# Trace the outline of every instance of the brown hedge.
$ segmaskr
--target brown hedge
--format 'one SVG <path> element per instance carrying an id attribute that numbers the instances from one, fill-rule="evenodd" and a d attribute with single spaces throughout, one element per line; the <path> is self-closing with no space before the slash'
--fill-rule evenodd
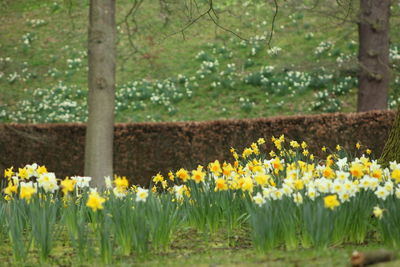
<path id="1" fill-rule="evenodd" d="M 374 151 L 376 155 L 380 155 L 394 119 L 395 112 L 391 111 L 372 111 L 374 112 L 342 114 L 343 113 L 302 116 L 293 116 L 240 120 L 227 120 L 200 122 L 155 123 L 140 123 L 116 124 L 115 131 L 114 167 L 115 173 L 129 177 L 133 183 L 147 184 L 152 175 L 160 171 L 165 174 L 169 170 L 176 170 L 181 167 L 193 168 L 199 164 L 205 164 L 216 159 L 231 161 L 230 146 L 241 150 L 262 136 L 269 140 L 272 135 L 277 136 L 284 134 L 289 138 L 309 142 L 311 152 L 317 153 L 323 145 L 333 148 L 339 143 L 352 151 L 357 140 L 366 145 Z M 54 171 L 59 177 L 78 175 L 83 175 L 83 167 L 85 124 L 71 123 L 73 124 L 0 124 L 0 171 L 9 166 L 20 167 L 26 164 L 35 162 L 46 165 L 50 171 Z M 269 143 L 268 150 L 272 148 Z"/>

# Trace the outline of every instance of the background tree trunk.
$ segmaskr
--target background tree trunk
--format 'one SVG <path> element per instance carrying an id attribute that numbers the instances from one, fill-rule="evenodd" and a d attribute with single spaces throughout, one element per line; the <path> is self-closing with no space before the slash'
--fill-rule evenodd
<path id="1" fill-rule="evenodd" d="M 360 67 L 359 78 L 358 103 L 357 108 L 358 111 L 364 111 L 380 109 L 387 109 L 389 80 L 390 79 L 389 56 L 389 28 L 390 6 L 390 0 L 360 0 L 360 16 L 358 25 L 359 37 L 359 55 L 358 55 Z"/>
<path id="2" fill-rule="evenodd" d="M 88 64 L 89 68 L 88 79 L 89 92 L 88 103 L 88 119 L 86 132 L 85 149 L 85 176 L 91 176 L 93 179 L 93 185 L 100 187 L 104 187 L 104 176 L 113 175 L 113 146 L 114 124 L 115 77 L 116 39 L 115 8 L 115 0 L 90 0 L 88 48 Z"/>
<path id="3" fill-rule="evenodd" d="M 394 161 L 395 159 L 399 164 L 400 162 L 400 107 L 397 112 L 396 117 L 391 130 L 389 134 L 389 137 L 384 147 L 382 154 L 380 158 L 380 163 L 386 166 L 388 165 L 390 161 Z"/>

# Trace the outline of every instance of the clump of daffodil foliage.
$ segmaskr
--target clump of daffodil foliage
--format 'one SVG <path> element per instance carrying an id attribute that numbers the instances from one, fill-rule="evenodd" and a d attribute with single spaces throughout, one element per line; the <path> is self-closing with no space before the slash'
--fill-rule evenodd
<path id="1" fill-rule="evenodd" d="M 194 228 L 209 235 L 222 230 L 226 232 L 228 239 L 238 233 L 248 235 L 257 250 L 264 251 L 279 247 L 294 249 L 301 247 L 323 247 L 348 243 L 356 244 L 371 241 L 382 242 L 394 246 L 400 246 L 400 164 L 392 162 L 385 169 L 370 157 L 371 151 L 360 144 L 355 144 L 359 156 L 351 156 L 339 145 L 330 153 L 326 147 L 322 147 L 323 158 L 318 158 L 309 152 L 307 143 L 287 139 L 283 135 L 278 138 L 272 137 L 275 149 L 267 154 L 265 140 L 261 138 L 240 153 L 231 148 L 234 161 L 221 163 L 217 160 L 205 166 L 199 166 L 192 170 L 181 169 L 169 172 L 166 178 L 159 173 L 152 178 L 150 189 L 130 185 L 126 177 L 105 177 L 106 188 L 102 190 L 90 187 L 91 178 L 76 176 L 60 180 L 44 166 L 32 164 L 16 170 L 12 167 L 5 170 L 3 181 L 3 199 L 0 203 L 0 239 L 8 239 L 12 245 L 15 261 L 23 261 L 31 251 L 37 251 L 40 261 L 46 261 L 51 253 L 55 234 L 63 232 L 79 259 L 84 262 L 99 256 L 107 265 L 117 257 L 168 249 L 175 232 L 182 228 Z"/>

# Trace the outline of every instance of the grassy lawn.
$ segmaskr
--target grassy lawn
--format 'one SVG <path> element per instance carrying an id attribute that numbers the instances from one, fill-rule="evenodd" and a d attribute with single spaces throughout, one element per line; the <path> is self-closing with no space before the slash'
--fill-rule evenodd
<path id="1" fill-rule="evenodd" d="M 134 18 L 125 19 L 132 5 L 131 1 L 123 0 L 117 2 L 118 43 L 117 74 L 117 97 L 116 120 L 120 122 L 151 121 L 177 121 L 264 117 L 268 116 L 342 111 L 347 112 L 355 111 L 356 87 L 357 28 L 355 23 L 342 23 L 325 14 L 326 8 L 322 5 L 312 10 L 300 7 L 290 1 L 281 4 L 277 18 L 271 48 L 267 45 L 274 8 L 273 3 L 235 1 L 215 4 L 220 25 L 236 33 L 239 37 L 215 25 L 209 17 L 205 16 L 186 29 L 183 35 L 180 30 L 208 8 L 202 1 L 197 8 L 179 4 L 169 3 L 167 24 L 157 1 L 145 1 L 136 12 Z M 0 4 L 0 30 L 2 37 L 0 56 L 0 122 L 43 122 L 86 121 L 87 71 L 86 55 L 88 3 L 77 1 L 8 0 Z M 400 82 L 394 71 L 389 105 L 394 108 L 400 96 Z M 399 38 L 398 31 L 391 27 L 392 62 L 398 64 Z M 260 77 L 260 69 L 266 66 L 273 66 L 274 70 L 264 81 Z M 398 5 L 393 4 L 391 24 L 398 24 Z M 327 11 L 342 16 L 345 10 L 336 7 Z M 244 81 L 253 74 L 253 81 L 248 84 Z M 208 63 L 218 64 L 209 70 Z M 355 18 L 355 12 L 349 19 Z M 132 33 L 129 39 L 128 31 Z"/>
<path id="2" fill-rule="evenodd" d="M 252 248 L 250 240 L 238 236 L 229 238 L 229 243 L 226 233 L 214 234 L 210 236 L 191 230 L 187 229 L 180 232 L 167 250 L 160 252 L 151 252 L 143 254 L 133 254 L 129 256 L 114 256 L 112 266 L 327 266 L 349 266 L 351 255 L 354 251 L 366 252 L 384 249 L 395 252 L 396 258 L 400 256 L 397 250 L 376 242 L 358 245 L 351 244 L 321 248 L 297 249 L 293 250 L 279 249 L 274 249 L 265 253 L 257 251 Z M 74 252 L 68 245 L 68 241 L 59 239 L 47 263 L 39 262 L 38 258 L 34 254 L 35 250 L 32 250 L 31 255 L 26 262 L 26 266 L 104 266 L 99 259 L 94 256 L 85 262 L 80 262 Z M 11 251 L 8 242 L 2 244 L 0 255 L 1 264 L 13 264 Z M 400 260 L 377 264 L 376 266 L 399 266 Z M 92 246 L 93 252 L 99 249 Z"/>

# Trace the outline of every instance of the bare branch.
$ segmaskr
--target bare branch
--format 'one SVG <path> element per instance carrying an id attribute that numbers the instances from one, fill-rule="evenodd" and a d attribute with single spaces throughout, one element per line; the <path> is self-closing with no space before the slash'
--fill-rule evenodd
<path id="1" fill-rule="evenodd" d="M 233 31 L 222 26 L 218 23 L 216 19 L 215 20 L 209 12 L 208 14 L 210 18 L 218 28 L 222 28 L 221 29 L 230 33 L 234 35 L 238 38 L 245 41 L 247 41 L 249 40 L 242 37 Z"/>
<path id="2" fill-rule="evenodd" d="M 209 8 L 204 12 L 199 15 L 195 18 L 190 20 L 183 28 L 164 37 L 163 40 L 164 40 L 179 33 L 181 33 L 184 39 L 185 39 L 184 31 L 186 30 L 202 18 L 206 16 L 208 16 L 217 27 L 234 35 L 240 39 L 242 40 L 249 41 L 238 34 L 231 30 L 226 28 L 219 24 L 218 19 L 218 15 L 215 10 L 213 4 L 213 0 L 209 0 Z M 194 0 L 194 2 L 198 10 L 197 2 Z M 215 18 L 213 16 L 214 14 Z"/>
<path id="3" fill-rule="evenodd" d="M 275 13 L 274 13 L 271 25 L 271 31 L 269 37 L 269 39 L 267 43 L 269 48 L 271 49 L 271 46 L 270 45 L 272 40 L 275 24 L 276 17 L 278 13 L 278 9 L 279 7 L 277 1 L 278 0 L 274 0 L 275 8 Z"/>
<path id="4" fill-rule="evenodd" d="M 132 21 L 135 25 L 134 31 L 136 32 L 138 28 L 138 27 L 137 23 L 135 19 L 135 15 L 141 5 L 144 1 L 145 0 L 134 0 L 133 4 L 129 10 L 128 11 L 123 20 L 117 24 L 118 26 L 124 23 L 126 28 L 127 32 L 128 41 L 132 49 L 128 55 L 124 58 L 122 64 L 121 63 L 122 68 L 129 59 L 135 54 L 139 52 L 139 50 L 136 45 L 135 45 L 132 37 L 132 33 L 131 28 L 129 22 L 129 17 L 132 17 Z"/>

